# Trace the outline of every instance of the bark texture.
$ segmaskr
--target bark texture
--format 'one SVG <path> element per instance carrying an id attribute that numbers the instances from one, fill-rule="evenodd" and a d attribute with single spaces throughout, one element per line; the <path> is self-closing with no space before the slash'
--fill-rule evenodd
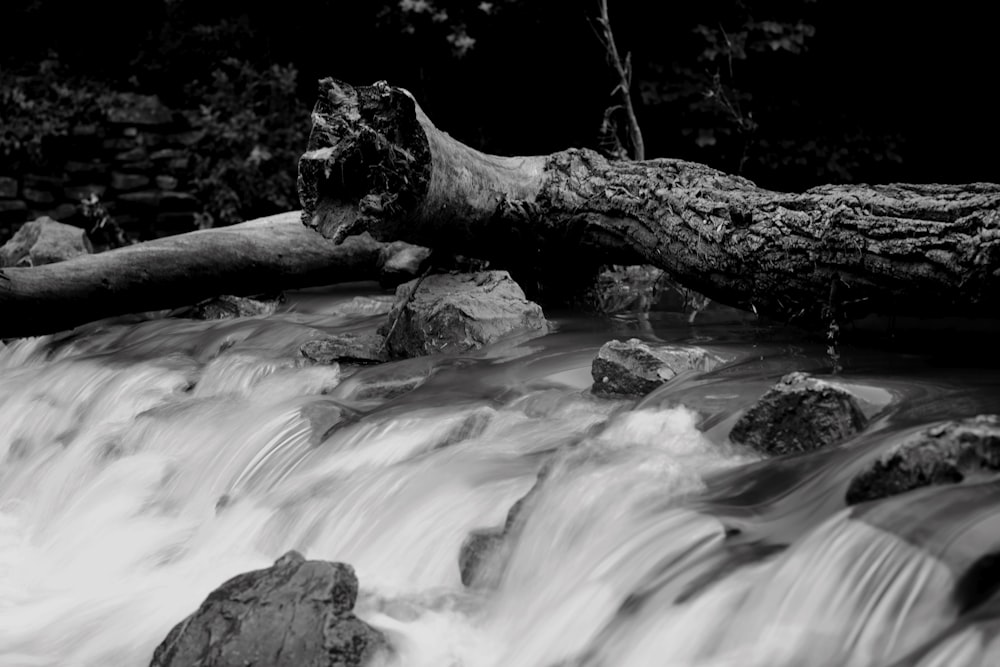
<path id="1" fill-rule="evenodd" d="M 305 223 L 335 241 L 366 229 L 382 240 L 402 240 L 491 260 L 510 270 L 529 262 L 569 268 L 596 263 L 649 263 L 664 269 L 678 282 L 718 301 L 778 318 L 814 326 L 870 314 L 994 317 L 1000 304 L 1000 188 L 997 184 L 931 185 L 825 186 L 794 194 L 764 190 L 748 180 L 695 163 L 670 158 L 635 162 L 609 161 L 593 151 L 572 149 L 545 156 L 499 157 L 480 153 L 435 128 L 407 91 L 382 83 L 356 88 L 326 78 L 313 114 L 313 132 L 298 168 Z"/>
<path id="2" fill-rule="evenodd" d="M 182 307 L 219 294 L 246 295 L 348 281 L 378 279 L 382 245 L 367 236 L 350 238 L 338 245 L 301 226 L 299 213 L 289 213 L 231 226 L 174 236 L 44 266 L 0 269 L 0 338 L 38 335 L 67 329 L 83 323 L 120 314 Z"/>

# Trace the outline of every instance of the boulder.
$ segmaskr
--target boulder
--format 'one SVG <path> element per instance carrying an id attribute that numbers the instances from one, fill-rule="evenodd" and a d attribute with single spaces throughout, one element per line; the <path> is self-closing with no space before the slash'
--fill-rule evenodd
<path id="1" fill-rule="evenodd" d="M 358 582 L 352 567 L 345 564 L 305 559 L 293 550 L 278 559 L 272 567 L 238 575 L 211 593 L 194 614 L 175 626 L 154 652 L 150 667 L 243 667 L 250 665 L 277 667 L 354 667 L 364 665 L 387 644 L 382 634 L 359 619 L 352 612 L 358 592 Z"/>
<path id="2" fill-rule="evenodd" d="M 337 362 L 352 364 L 369 364 L 380 363 L 388 360 L 388 355 L 385 349 L 383 336 L 373 333 L 342 333 L 330 335 L 305 342 L 300 348 L 301 354 L 315 363 L 327 365 Z"/>
<path id="3" fill-rule="evenodd" d="M 529 331 L 544 334 L 548 328 L 540 306 L 526 299 L 524 293 L 505 271 L 488 271 L 476 273 L 432 275 L 406 283 L 396 289 L 396 302 L 379 332 L 386 336 L 390 357 L 401 358 L 439 353 L 462 352 L 478 349 L 512 334 Z"/>
<path id="4" fill-rule="evenodd" d="M 853 395 L 842 387 L 832 382 L 814 377 L 802 372 L 794 372 L 785 376 L 740 417 L 730 432 L 730 440 L 767 454 L 778 455 L 813 451 L 822 447 L 840 442 L 859 432 L 865 427 L 867 420 Z"/>
<path id="5" fill-rule="evenodd" d="M 591 374 L 594 380 L 592 392 L 599 395 L 614 395 L 641 396 L 649 393 L 685 370 L 707 371 L 722 363 L 720 359 L 702 348 L 690 346 L 653 346 L 634 338 L 626 341 L 612 340 L 602 346 L 592 364 Z"/>
<path id="6" fill-rule="evenodd" d="M 8 266 L 34 266 L 53 263 L 90 253 L 90 248 L 84 236 L 84 231 L 78 227 L 54 221 L 46 216 L 22 225 L 14 235 L 0 250 L 0 267 Z"/>
<path id="7" fill-rule="evenodd" d="M 1000 474 L 1000 417 L 993 415 L 981 415 L 977 417 L 934 425 L 911 436 L 872 462 L 851 480 L 845 498 L 848 505 L 889 497 L 923 487 L 974 481 Z"/>
<path id="8" fill-rule="evenodd" d="M 193 319 L 210 320 L 230 319 L 240 317 L 249 317 L 268 316 L 273 314 L 284 299 L 280 295 L 276 298 L 252 297 L 244 297 L 229 295 L 222 295 L 202 302 L 192 307 L 187 316 Z"/>

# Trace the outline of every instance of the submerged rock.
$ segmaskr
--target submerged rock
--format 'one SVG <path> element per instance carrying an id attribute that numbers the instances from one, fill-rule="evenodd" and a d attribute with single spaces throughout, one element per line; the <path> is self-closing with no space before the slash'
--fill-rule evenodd
<path id="1" fill-rule="evenodd" d="M 506 536 L 504 528 L 490 528 L 472 530 L 461 545 L 459 556 L 459 567 L 462 584 L 468 587 L 482 587 L 491 588 L 497 586 L 502 572 L 499 563 L 500 552 L 503 548 Z"/>
<path id="2" fill-rule="evenodd" d="M 55 221 L 47 217 L 42 217 L 23 224 L 9 241 L 0 248 L 0 267 L 27 266 L 36 266 L 63 261 L 92 252 L 81 228 Z"/>
<path id="3" fill-rule="evenodd" d="M 246 317 L 268 316 L 274 314 L 279 306 L 284 300 L 282 296 L 272 298 L 260 297 L 245 297 L 229 295 L 222 295 L 202 302 L 194 306 L 185 314 L 189 318 L 203 320 L 216 320 Z"/>
<path id="4" fill-rule="evenodd" d="M 371 364 L 380 363 L 388 360 L 388 356 L 385 346 L 383 336 L 373 333 L 343 333 L 333 334 L 305 342 L 300 348 L 301 355 L 318 364 L 331 364 L 337 362 L 353 364 Z"/>
<path id="5" fill-rule="evenodd" d="M 504 270 L 465 274 L 439 274 L 408 282 L 397 289 L 397 301 L 380 331 L 386 338 L 390 357 L 401 358 L 440 353 L 462 352 L 478 349 L 517 332 L 534 331 L 542 334 L 547 331 L 547 325 L 540 306 L 526 299 L 524 293 Z"/>
<path id="6" fill-rule="evenodd" d="M 278 559 L 272 567 L 238 575 L 212 592 L 197 611 L 174 627 L 154 653 L 150 667 L 243 667 L 250 665 L 273 667 L 352 667 L 364 665 L 387 644 L 382 634 L 352 614 L 358 591 L 357 579 L 350 565 L 306 559 L 293 550 Z"/>
<path id="7" fill-rule="evenodd" d="M 850 505 L 888 497 L 923 487 L 974 481 L 1000 473 L 1000 417 L 993 415 L 982 415 L 972 418 L 938 424 L 918 432 L 877 459 L 853 478 L 846 493 L 846 502 Z"/>
<path id="8" fill-rule="evenodd" d="M 740 417 L 730 432 L 730 438 L 733 442 L 751 447 L 763 453 L 778 455 L 813 451 L 827 445 L 838 443 L 859 432 L 865 427 L 867 420 L 853 395 L 839 385 L 799 372 L 794 372 L 785 376 Z"/>
<path id="9" fill-rule="evenodd" d="M 500 527 L 478 529 L 471 531 L 461 546 L 459 554 L 459 565 L 461 580 L 466 587 L 475 588 L 496 588 L 500 583 L 512 545 L 517 540 L 523 527 L 526 515 L 534 503 L 551 469 L 551 465 L 545 465 L 539 473 L 536 481 L 528 493 L 513 504 L 508 512 L 504 525 Z"/>
<path id="10" fill-rule="evenodd" d="M 653 346 L 634 338 L 626 341 L 612 340 L 602 346 L 592 364 L 591 374 L 594 380 L 592 392 L 601 395 L 618 395 L 641 396 L 649 393 L 673 378 L 680 372 L 686 370 L 708 371 L 719 364 L 721 360 L 702 348 L 690 346 Z"/>

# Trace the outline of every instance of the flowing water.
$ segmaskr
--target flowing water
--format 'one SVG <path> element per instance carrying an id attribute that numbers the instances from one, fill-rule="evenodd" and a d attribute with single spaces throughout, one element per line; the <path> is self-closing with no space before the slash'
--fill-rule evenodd
<path id="1" fill-rule="evenodd" d="M 0 666 L 146 666 L 156 645 L 220 583 L 240 572 L 267 566 L 287 550 L 354 565 L 362 585 L 356 613 L 391 638 L 394 664 L 416 667 L 874 666 L 953 667 L 1000 665 L 1000 603 L 994 595 L 1000 549 L 1000 486 L 997 481 L 927 490 L 848 510 L 843 500 L 848 481 L 864 462 L 928 422 L 997 411 L 1000 374 L 909 355 L 845 350 L 841 381 L 855 385 L 872 425 L 852 442 L 817 454 L 766 461 L 725 438 L 740 412 L 786 371 L 829 371 L 824 348 L 785 331 L 725 317 L 701 322 L 654 316 L 641 335 L 658 341 L 698 343 L 730 361 L 715 372 L 683 376 L 640 401 L 598 399 L 589 394 L 589 365 L 601 342 L 640 333 L 638 321 L 553 316 L 557 331 L 541 338 L 509 342 L 466 356 L 409 360 L 361 370 L 304 364 L 297 347 L 320 331 L 367 331 L 381 323 L 376 302 L 352 298 L 373 291 L 360 287 L 299 294 L 275 317 L 212 322 L 169 319 L 107 323 L 60 335 L 12 342 L 0 350 Z M 541 470 L 546 471 L 492 586 L 468 589 L 460 582 L 458 551 L 471 530 L 502 526 L 509 508 L 533 487 Z M 389 399 L 372 394 L 371 387 L 394 381 L 420 385 Z"/>

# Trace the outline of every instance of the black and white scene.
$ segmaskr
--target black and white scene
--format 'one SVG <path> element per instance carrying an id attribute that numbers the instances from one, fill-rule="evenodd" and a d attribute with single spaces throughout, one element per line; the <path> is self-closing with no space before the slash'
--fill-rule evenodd
<path id="1" fill-rule="evenodd" d="M 1000 118 L 992 101 L 998 78 L 996 24 L 987 3 L 916 4 L 821 0 L 705 0 L 677 4 L 615 0 L 293 0 L 260 4 L 230 0 L 4 0 L 0 31 L 0 667 L 998 667 L 1000 660 Z"/>

